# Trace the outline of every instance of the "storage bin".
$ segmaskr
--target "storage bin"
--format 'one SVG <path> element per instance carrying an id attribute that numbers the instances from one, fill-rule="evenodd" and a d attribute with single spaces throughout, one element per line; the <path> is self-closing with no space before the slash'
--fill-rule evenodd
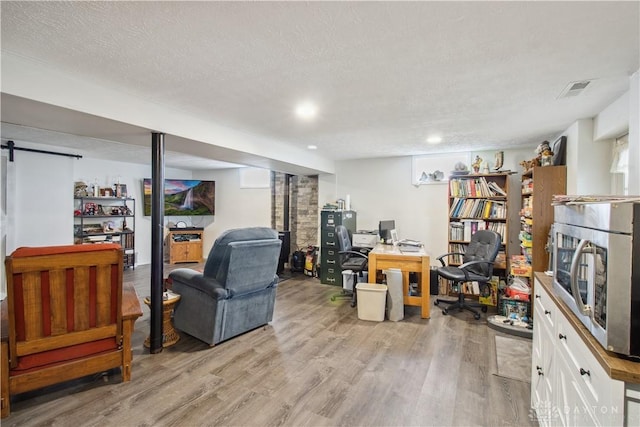
<path id="1" fill-rule="evenodd" d="M 342 273 L 342 286 L 344 290 L 349 291 L 353 291 L 354 289 L 354 274 L 352 270 L 343 270 Z"/>
<path id="2" fill-rule="evenodd" d="M 375 321 L 383 321 L 385 316 L 385 307 L 387 292 L 387 285 L 364 283 L 358 283 L 356 286 L 358 305 L 357 303 L 358 318 L 362 320 Z"/>
<path id="3" fill-rule="evenodd" d="M 388 289 L 388 296 L 386 302 L 386 312 L 387 318 L 391 321 L 399 321 L 404 319 L 404 304 L 402 274 L 402 270 L 393 268 L 392 269 L 382 270 L 386 277 L 386 281 Z"/>

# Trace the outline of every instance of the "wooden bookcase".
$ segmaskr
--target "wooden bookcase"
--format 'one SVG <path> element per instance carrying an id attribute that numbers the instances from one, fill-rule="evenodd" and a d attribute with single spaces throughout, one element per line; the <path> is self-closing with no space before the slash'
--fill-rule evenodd
<path id="1" fill-rule="evenodd" d="M 479 229 L 489 229 L 499 232 L 502 238 L 502 246 L 494 264 L 494 276 L 506 277 L 508 270 L 507 260 L 509 237 L 509 213 L 508 209 L 509 179 L 510 173 L 454 175 L 449 178 L 448 202 L 449 210 L 448 235 L 448 252 L 465 252 L 472 234 Z M 447 262 L 451 265 L 459 265 L 462 261 L 461 257 L 452 256 Z M 448 289 L 446 293 L 454 293 L 458 290 Z M 465 293 L 473 293 L 473 290 L 467 289 Z M 498 304 L 496 300 L 488 305 Z M 494 290 L 497 295 L 497 283 Z"/>
<path id="2" fill-rule="evenodd" d="M 202 238 L 203 234 L 203 228 L 170 228 L 167 236 L 168 262 L 172 264 L 184 262 L 201 262 L 203 259 Z"/>
<path id="3" fill-rule="evenodd" d="M 500 233 L 502 237 L 502 248 L 494 265 L 495 269 L 507 269 L 506 257 L 508 240 L 508 196 L 509 174 L 502 173 L 494 174 L 475 174 L 451 176 L 449 180 L 449 252 L 463 252 L 469 242 L 471 236 L 477 229 L 491 229 Z M 453 264 L 459 263 L 454 261 Z"/>
<path id="4" fill-rule="evenodd" d="M 551 204 L 553 195 L 566 194 L 566 166 L 545 166 L 543 167 L 535 167 L 522 174 L 521 201 L 521 208 L 520 212 L 521 224 L 520 238 L 521 242 L 521 252 L 530 263 L 532 273 L 528 276 L 531 280 L 533 272 L 538 271 L 542 272 L 548 270 L 549 254 L 546 249 L 549 231 L 554 221 L 554 210 Z"/>

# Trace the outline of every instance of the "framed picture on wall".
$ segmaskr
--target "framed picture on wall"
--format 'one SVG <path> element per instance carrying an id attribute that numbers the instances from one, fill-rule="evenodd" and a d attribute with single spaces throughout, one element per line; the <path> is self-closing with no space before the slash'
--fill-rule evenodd
<path id="1" fill-rule="evenodd" d="M 566 143 L 567 139 L 566 136 L 561 136 L 556 140 L 550 148 L 551 148 L 553 152 L 552 165 L 555 166 L 566 165 Z"/>
<path id="2" fill-rule="evenodd" d="M 455 165 L 460 162 L 469 167 L 470 161 L 470 153 L 466 152 L 462 153 L 453 153 L 416 156 L 412 158 L 412 185 L 435 184 L 447 183 L 450 175 L 455 169 Z"/>
<path id="3" fill-rule="evenodd" d="M 127 196 L 127 188 L 126 184 L 117 184 L 116 187 L 116 195 L 114 196 L 119 197 L 126 198 Z"/>

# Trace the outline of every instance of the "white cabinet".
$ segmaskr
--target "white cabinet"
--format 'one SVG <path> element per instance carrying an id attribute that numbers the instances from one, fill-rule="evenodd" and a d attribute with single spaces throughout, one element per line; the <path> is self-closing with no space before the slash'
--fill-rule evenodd
<path id="1" fill-rule="evenodd" d="M 611 426 L 634 425 L 628 423 L 634 415 L 633 399 L 629 398 L 630 392 L 633 396 L 633 388 L 625 387 L 625 382 L 610 377 L 567 317 L 541 283 L 536 279 L 534 298 L 534 307 L 536 323 L 533 335 L 531 397 L 531 404 L 536 413 L 538 424 L 548 426 Z M 629 407 L 627 419 L 625 421 L 625 407 Z"/>
<path id="2" fill-rule="evenodd" d="M 537 320 L 533 335 L 532 358 L 532 375 L 531 406 L 536 412 L 537 418 L 540 424 L 545 426 L 556 425 L 554 420 L 558 415 L 556 406 L 552 404 L 556 386 L 555 358 L 553 334 L 555 329 L 556 310 L 546 292 L 536 293 L 533 300 L 533 309 Z"/>

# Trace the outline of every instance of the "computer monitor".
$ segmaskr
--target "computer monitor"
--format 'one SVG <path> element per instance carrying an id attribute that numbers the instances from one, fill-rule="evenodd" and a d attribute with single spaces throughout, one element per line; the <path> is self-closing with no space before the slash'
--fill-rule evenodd
<path id="1" fill-rule="evenodd" d="M 395 230 L 395 220 L 383 220 L 379 222 L 379 234 L 381 239 L 383 243 L 388 244 L 393 243 L 392 240 L 391 230 Z"/>

